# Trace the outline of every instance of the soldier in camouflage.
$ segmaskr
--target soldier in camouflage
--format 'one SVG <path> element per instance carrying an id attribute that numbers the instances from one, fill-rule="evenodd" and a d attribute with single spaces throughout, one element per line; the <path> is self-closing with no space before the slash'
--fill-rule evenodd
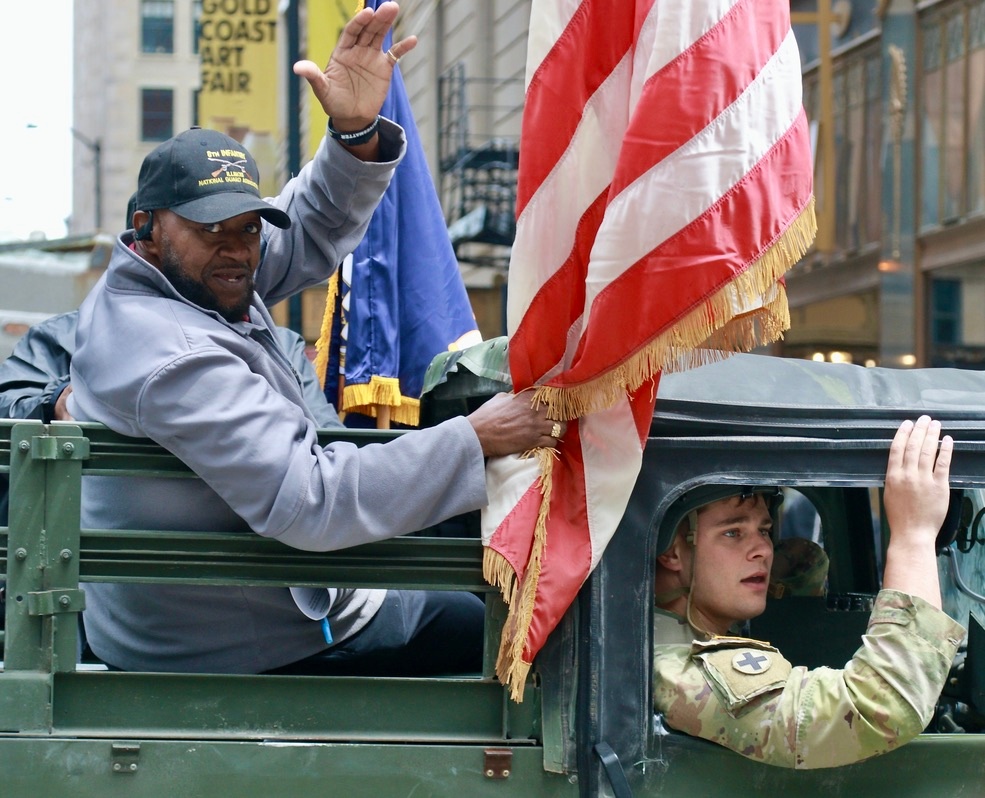
<path id="1" fill-rule="evenodd" d="M 769 497 L 758 491 L 709 503 L 684 519 L 670 548 L 657 558 L 653 702 L 672 728 L 719 743 L 751 759 L 791 768 L 821 768 L 850 764 L 895 749 L 917 736 L 930 720 L 964 629 L 942 612 L 934 540 L 947 512 L 952 439 L 940 436 L 940 424 L 923 415 L 917 422 L 903 422 L 890 449 L 884 501 L 891 532 L 883 581 L 860 647 L 844 669 L 794 667 L 770 644 L 734 636 L 735 626 L 764 612 L 774 555 Z"/>

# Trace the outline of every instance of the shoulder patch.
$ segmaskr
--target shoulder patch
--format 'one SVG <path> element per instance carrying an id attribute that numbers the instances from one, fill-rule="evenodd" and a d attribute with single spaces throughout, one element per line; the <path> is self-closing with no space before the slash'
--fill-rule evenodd
<path id="1" fill-rule="evenodd" d="M 691 656 L 704 673 L 705 677 L 729 714 L 735 717 L 754 700 L 765 694 L 783 689 L 792 670 L 792 666 L 775 647 L 763 642 L 740 638 L 719 638 L 692 645 Z"/>
<path id="2" fill-rule="evenodd" d="M 770 669 L 772 665 L 772 660 L 769 654 L 762 652 L 757 652 L 745 650 L 734 655 L 731 660 L 733 668 L 741 673 L 749 675 L 755 675 L 764 673 Z"/>

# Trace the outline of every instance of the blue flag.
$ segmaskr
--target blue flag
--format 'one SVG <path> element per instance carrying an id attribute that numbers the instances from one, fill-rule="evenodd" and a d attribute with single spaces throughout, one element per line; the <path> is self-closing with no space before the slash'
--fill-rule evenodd
<path id="1" fill-rule="evenodd" d="M 366 236 L 331 284 L 319 350 L 327 348 L 324 386 L 328 398 L 353 426 L 351 414 L 361 414 L 413 426 L 419 423 L 419 401 L 426 369 L 436 354 L 468 346 L 481 340 L 399 70 L 395 65 L 389 92 L 380 114 L 404 127 L 408 149 L 372 218 Z M 383 50 L 392 45 L 392 35 L 388 33 Z M 367 0 L 367 5 L 375 7 L 383 0 Z"/>

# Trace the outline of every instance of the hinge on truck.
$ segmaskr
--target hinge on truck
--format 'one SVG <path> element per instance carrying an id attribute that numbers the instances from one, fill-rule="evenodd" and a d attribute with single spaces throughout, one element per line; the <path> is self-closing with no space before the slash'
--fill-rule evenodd
<path id="1" fill-rule="evenodd" d="M 28 614 L 32 616 L 49 616 L 61 613 L 79 612 L 85 609 L 85 592 L 80 589 L 58 589 L 49 591 L 31 592 L 27 593 L 28 605 Z"/>
<path id="2" fill-rule="evenodd" d="M 486 777 L 492 779 L 505 779 L 510 776 L 512 764 L 512 750 L 508 748 L 493 748 L 484 750 L 484 757 L 483 772 Z"/>
<path id="3" fill-rule="evenodd" d="M 140 743 L 113 743 L 112 747 L 111 756 L 112 769 L 114 773 L 129 774 L 135 773 L 138 769 L 138 761 L 140 749 Z"/>
<path id="4" fill-rule="evenodd" d="M 84 460 L 89 458 L 90 450 L 90 443 L 88 438 L 82 437 L 54 436 L 44 435 L 31 438 L 30 445 L 30 451 L 32 459 L 45 460 Z M 28 441 L 22 441 L 20 445 L 23 449 Z"/>

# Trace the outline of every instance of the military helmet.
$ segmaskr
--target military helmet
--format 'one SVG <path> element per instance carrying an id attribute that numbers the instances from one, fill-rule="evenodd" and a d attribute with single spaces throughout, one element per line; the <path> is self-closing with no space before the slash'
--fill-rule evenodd
<path id="1" fill-rule="evenodd" d="M 697 513 L 699 509 L 711 503 L 736 496 L 747 498 L 755 494 L 762 494 L 774 523 L 774 536 L 778 527 L 778 511 L 783 499 L 783 494 L 780 488 L 774 485 L 745 485 L 711 484 L 696 487 L 685 492 L 672 503 L 665 514 L 660 526 L 658 542 L 664 549 L 670 545 L 682 521 L 690 518 L 690 529 L 687 541 L 693 543 L 693 536 L 697 527 Z"/>

